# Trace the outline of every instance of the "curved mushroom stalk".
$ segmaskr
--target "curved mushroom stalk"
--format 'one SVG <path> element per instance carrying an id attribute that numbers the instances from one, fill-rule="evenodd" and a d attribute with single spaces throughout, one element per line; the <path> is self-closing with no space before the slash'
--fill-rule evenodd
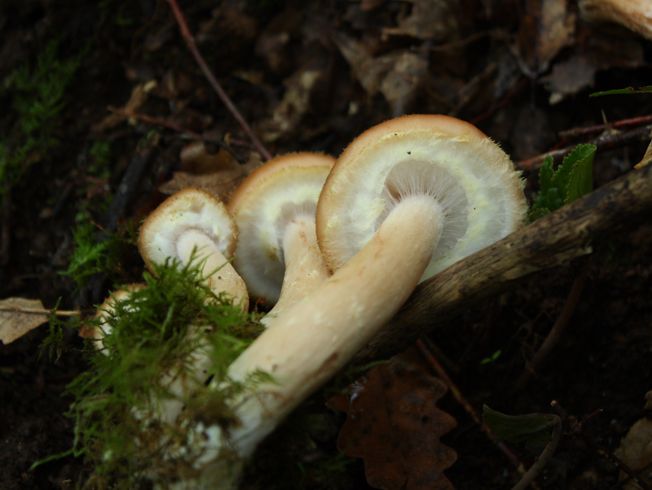
<path id="1" fill-rule="evenodd" d="M 318 153 L 301 152 L 284 155 L 274 158 L 248 176 L 236 191 L 229 204 L 229 209 L 240 231 L 240 237 L 235 254 L 235 265 L 249 287 L 251 294 L 276 305 L 261 322 L 267 325 L 286 308 L 305 297 L 331 275 L 317 244 L 315 225 L 315 216 L 317 203 L 321 189 L 334 163 L 334 158 Z"/>
<path id="2" fill-rule="evenodd" d="M 155 263 L 162 263 L 172 258 L 186 264 L 193 260 L 197 260 L 208 285 L 216 295 L 226 292 L 232 296 L 234 303 L 247 311 L 249 299 L 246 285 L 229 261 L 236 244 L 237 231 L 232 219 L 222 203 L 206 192 L 196 189 L 189 188 L 176 193 L 165 201 L 146 219 L 141 228 L 138 244 L 140 253 L 149 268 Z"/>
<path id="3" fill-rule="evenodd" d="M 225 434 L 220 427 L 197 425 L 193 440 L 205 441 L 204 458 L 205 464 L 199 481 L 183 482 L 175 488 L 229 489 L 236 488 L 242 463 L 234 464 L 251 456 L 258 444 L 299 404 L 347 363 L 395 313 L 405 301 L 419 281 L 432 254 L 432 244 L 441 234 L 440 212 L 427 199 L 415 196 L 391 212 L 374 237 L 352 260 L 326 280 L 303 300 L 290 306 L 271 319 L 267 328 L 229 368 L 228 377 L 235 381 L 245 382 L 254 372 L 266 372 L 273 378 L 272 382 L 257 385 L 255 392 L 236 401 L 232 406 L 239 423 Z M 421 217 L 421 230 L 415 231 L 412 220 Z M 390 295 L 383 294 L 389 282 L 392 286 Z M 379 275 L 379 268 L 388 273 Z M 220 459 L 226 453 L 228 458 Z"/>
<path id="4" fill-rule="evenodd" d="M 275 382 L 257 388 L 256 396 L 250 397 L 237 406 L 236 412 L 242 423 L 231 432 L 230 439 L 233 448 L 242 456 L 249 456 L 261 440 L 294 408 L 345 365 L 357 351 L 369 341 L 382 325 L 386 324 L 405 301 L 419 281 L 431 257 L 433 243 L 438 240 L 442 230 L 441 213 L 426 197 L 412 197 L 391 212 L 371 241 L 343 267 L 337 271 L 316 290 L 302 301 L 293 305 L 271 320 L 268 328 L 230 367 L 229 376 L 236 380 L 243 380 L 255 370 L 269 373 Z M 417 218 L 420 223 L 419 230 L 412 225 Z"/>
<path id="5" fill-rule="evenodd" d="M 285 268 L 279 299 L 274 306 L 261 321 L 268 328 L 273 320 L 289 307 L 305 298 L 309 293 L 317 289 L 331 274 L 325 263 L 317 242 L 314 216 L 300 215 L 287 224 L 283 238 L 283 257 Z"/>

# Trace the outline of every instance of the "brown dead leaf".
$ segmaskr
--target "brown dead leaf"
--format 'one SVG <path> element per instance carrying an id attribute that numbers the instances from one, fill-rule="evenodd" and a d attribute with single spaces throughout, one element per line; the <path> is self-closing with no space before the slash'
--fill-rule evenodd
<path id="1" fill-rule="evenodd" d="M 595 21 L 612 22 L 617 23 L 652 40 L 652 8 L 649 0 L 579 0 L 579 6 L 582 17 L 590 21 Z"/>
<path id="2" fill-rule="evenodd" d="M 423 86 L 423 82 L 428 74 L 428 61 L 423 57 L 408 51 L 404 51 L 397 54 L 392 63 L 392 68 L 382 80 L 380 90 L 390 105 L 393 115 L 397 116 L 406 112 L 410 104 L 416 97 L 420 88 Z"/>
<path id="3" fill-rule="evenodd" d="M 393 115 L 399 115 L 405 113 L 411 101 L 415 99 L 428 74 L 428 62 L 425 56 L 406 50 L 395 51 L 378 57 L 373 57 L 362 43 L 340 33 L 333 33 L 333 39 L 341 53 L 348 62 L 354 76 L 371 97 L 380 91 L 391 106 Z"/>
<path id="4" fill-rule="evenodd" d="M 265 142 L 272 142 L 292 134 L 299 125 L 310 108 L 310 100 L 317 83 L 322 76 L 322 71 L 315 67 L 302 67 L 285 80 L 286 91 L 282 99 L 275 109 L 271 118 L 263 121 L 257 129 Z"/>
<path id="5" fill-rule="evenodd" d="M 125 119 L 125 115 L 137 113 L 139 108 L 146 102 L 150 92 L 156 88 L 157 83 L 154 79 L 150 81 L 136 85 L 132 90 L 130 97 L 126 104 L 122 107 L 116 110 L 107 116 L 97 124 L 93 126 L 93 131 L 97 132 L 101 132 L 115 127 L 122 123 Z"/>
<path id="6" fill-rule="evenodd" d="M 644 482 L 647 489 L 652 483 L 652 419 L 644 417 L 634 423 L 621 441 L 619 448 L 615 451 L 615 455 L 632 470 L 638 474 L 638 478 Z M 622 488 L 626 490 L 639 490 L 642 488 L 635 482 L 628 480 L 623 484 Z M 652 405 L 652 391 L 646 394 L 646 409 L 650 409 Z M 621 472 L 621 480 L 627 479 L 627 475 Z"/>
<path id="7" fill-rule="evenodd" d="M 382 29 L 383 36 L 394 35 L 409 36 L 415 38 L 425 40 L 443 41 L 456 37 L 459 31 L 459 24 L 457 14 L 459 0 L 408 0 L 412 5 L 411 11 L 406 15 L 399 17 L 397 26 Z"/>
<path id="8" fill-rule="evenodd" d="M 455 420 L 436 406 L 437 402 L 446 392 L 446 386 L 438 379 L 430 374 L 425 366 L 417 360 L 419 355 L 400 354 L 387 363 L 371 369 L 366 376 L 352 385 L 348 400 L 343 396 L 335 397 L 327 402 L 330 407 L 347 413 L 347 418 L 338 436 L 338 447 L 346 456 L 364 459 L 367 482 L 373 487 L 388 490 L 436 490 L 453 488 L 451 483 L 442 473 L 456 461 L 456 453 L 440 442 L 439 438 L 456 426 Z"/>
<path id="9" fill-rule="evenodd" d="M 517 36 L 517 51 L 521 68 L 526 75 L 534 77 L 546 71 L 553 58 L 565 47 L 571 44 L 574 39 L 576 17 L 568 8 L 567 0 L 526 0 L 526 13 L 521 23 Z"/>
<path id="10" fill-rule="evenodd" d="M 160 192 L 170 195 L 182 189 L 190 187 L 198 188 L 206 191 L 225 201 L 232 191 L 238 186 L 240 182 L 256 168 L 261 165 L 261 161 L 257 153 L 252 153 L 248 161 L 244 164 L 240 164 L 229 153 L 222 149 L 216 154 L 209 154 L 202 142 L 194 142 L 184 148 L 181 152 L 182 167 L 183 171 L 174 172 L 172 178 L 159 187 Z"/>
<path id="11" fill-rule="evenodd" d="M 593 85 L 595 74 L 599 68 L 585 56 L 580 54 L 563 61 L 555 64 L 550 75 L 543 78 L 544 83 L 547 89 L 551 92 L 549 100 L 552 105 L 558 103 L 566 97 L 577 93 L 581 90 Z"/>
<path id="12" fill-rule="evenodd" d="M 6 345 L 11 343 L 48 321 L 49 311 L 45 309 L 41 301 L 23 298 L 14 297 L 0 300 L 0 341 Z"/>

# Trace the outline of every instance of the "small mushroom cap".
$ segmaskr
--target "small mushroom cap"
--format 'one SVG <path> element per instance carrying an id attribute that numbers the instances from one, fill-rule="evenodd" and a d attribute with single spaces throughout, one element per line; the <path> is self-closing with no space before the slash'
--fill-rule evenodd
<path id="1" fill-rule="evenodd" d="M 285 270 L 284 256 L 282 247 L 285 228 L 293 219 L 305 216 L 314 219 L 318 198 L 324 182 L 334 163 L 334 158 L 321 153 L 299 152 L 276 157 L 257 169 L 247 177 L 233 195 L 228 207 L 239 229 L 239 239 L 235 254 L 234 265 L 245 281 L 252 295 L 275 303 L 279 298 Z"/>
<path id="2" fill-rule="evenodd" d="M 115 307 L 118 302 L 127 300 L 133 292 L 143 289 L 146 285 L 139 283 L 128 284 L 117 290 L 112 292 L 97 309 L 95 317 L 99 322 L 99 325 L 83 325 L 78 334 L 82 337 L 93 341 L 95 347 L 99 349 L 104 348 L 103 338 L 111 333 L 111 327 L 109 324 L 110 317 L 115 313 Z"/>
<path id="3" fill-rule="evenodd" d="M 150 270 L 153 264 L 162 264 L 169 258 L 180 259 L 182 255 L 178 249 L 180 235 L 190 230 L 196 230 L 206 235 L 217 247 L 226 258 L 230 258 L 235 248 L 237 234 L 236 227 L 224 204 L 207 192 L 197 189 L 189 188 L 181 191 L 170 197 L 148 216 L 141 227 L 138 245 L 140 253 Z"/>
<path id="4" fill-rule="evenodd" d="M 440 241 L 433 245 L 433 257 L 422 278 L 424 280 L 466 256 L 504 237 L 523 223 L 527 207 L 522 182 L 510 159 L 493 141 L 472 125 L 458 119 L 442 115 L 409 115 L 389 120 L 365 131 L 349 145 L 338 159 L 324 186 L 317 209 L 317 237 L 326 261 L 333 271 L 338 269 L 365 245 L 394 206 L 407 196 L 424 194 L 433 198 L 441 210 L 444 221 Z"/>

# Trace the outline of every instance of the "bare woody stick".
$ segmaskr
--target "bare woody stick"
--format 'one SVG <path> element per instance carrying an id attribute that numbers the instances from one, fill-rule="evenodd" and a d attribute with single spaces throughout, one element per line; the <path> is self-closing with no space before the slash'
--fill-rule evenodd
<path id="1" fill-rule="evenodd" d="M 652 134 L 652 124 L 648 124 L 628 131 L 618 132 L 606 132 L 590 141 L 590 143 L 595 144 L 599 150 L 606 150 L 624 146 L 634 142 L 640 141 L 642 142 L 649 141 Z M 560 159 L 570 153 L 575 148 L 575 144 L 567 147 L 550 151 L 522 161 L 516 162 L 516 167 L 526 171 L 530 171 L 539 168 L 547 157 L 552 157 L 555 159 Z"/>
<path id="2" fill-rule="evenodd" d="M 564 264 L 574 258 L 591 252 L 591 240 L 614 231 L 628 221 L 640 220 L 644 212 L 652 210 L 652 165 L 641 170 L 630 172 L 622 177 L 601 187 L 579 200 L 519 230 L 500 241 L 462 260 L 420 285 L 389 325 L 375 337 L 358 356 L 357 360 L 361 361 L 395 352 L 448 321 L 472 303 L 504 290 L 515 281 L 535 272 Z"/>
<path id="3" fill-rule="evenodd" d="M 220 99 L 248 136 L 255 147 L 265 160 L 272 159 L 271 155 L 253 131 L 238 109 L 228 96 L 219 82 L 211 71 L 202 55 L 197 47 L 196 43 L 183 14 L 176 0 L 167 0 L 178 24 L 183 38 L 189 50 L 209 83 Z"/>

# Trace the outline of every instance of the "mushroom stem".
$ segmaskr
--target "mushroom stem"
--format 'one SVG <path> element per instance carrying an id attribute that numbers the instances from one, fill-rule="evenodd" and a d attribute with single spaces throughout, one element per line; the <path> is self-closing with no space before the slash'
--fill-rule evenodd
<path id="1" fill-rule="evenodd" d="M 228 259 L 221 252 L 212 239 L 199 229 L 191 228 L 182 231 L 176 242 L 176 251 L 181 262 L 186 265 L 193 259 L 199 259 L 202 273 L 208 285 L 215 294 L 219 294 L 223 292 L 229 292 L 233 294 L 233 303 L 246 310 L 248 306 L 248 298 L 246 286 L 243 280 L 235 270 Z"/>
<path id="2" fill-rule="evenodd" d="M 269 321 L 269 328 L 229 367 L 229 378 L 242 382 L 255 371 L 263 371 L 272 376 L 274 382 L 259 386 L 254 394 L 233 406 L 241 423 L 228 435 L 233 448 L 242 457 L 249 456 L 258 444 L 294 408 L 348 362 L 397 311 L 407 299 L 419 281 L 431 257 L 434 243 L 438 242 L 442 229 L 442 210 L 429 196 L 413 196 L 405 199 L 395 206 L 369 243 L 345 265 L 302 301 L 291 306 Z"/>
<path id="3" fill-rule="evenodd" d="M 260 322 L 267 326 L 286 309 L 302 300 L 320 286 L 330 275 L 328 268 L 324 261 L 317 242 L 314 216 L 298 215 L 286 226 L 283 239 L 283 251 L 285 266 L 285 273 L 278 302 Z"/>

